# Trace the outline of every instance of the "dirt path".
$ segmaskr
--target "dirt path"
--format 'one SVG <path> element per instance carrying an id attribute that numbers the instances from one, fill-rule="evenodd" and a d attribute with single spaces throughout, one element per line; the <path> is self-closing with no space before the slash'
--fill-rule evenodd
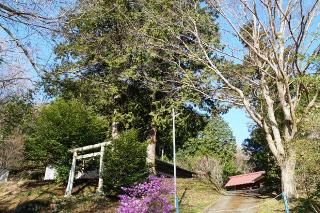
<path id="1" fill-rule="evenodd" d="M 228 212 L 247 213 L 257 213 L 257 208 L 252 208 L 259 204 L 259 199 L 256 194 L 247 192 L 230 192 L 226 195 L 223 195 L 217 202 L 213 204 L 208 208 L 207 208 L 205 212 L 207 213 L 224 212 Z"/>

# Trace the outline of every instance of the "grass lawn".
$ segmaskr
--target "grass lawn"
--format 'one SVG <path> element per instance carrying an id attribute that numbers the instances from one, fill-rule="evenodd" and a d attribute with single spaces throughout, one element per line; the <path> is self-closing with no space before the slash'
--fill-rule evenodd
<path id="1" fill-rule="evenodd" d="M 205 183 L 202 182 L 197 179 L 192 178 L 188 179 L 183 179 L 179 178 L 178 180 L 177 178 L 177 187 L 179 199 L 181 200 L 180 211 L 184 213 L 196 213 L 201 212 L 208 206 L 213 203 L 218 199 L 220 195 L 215 191 L 213 189 L 209 184 Z"/>

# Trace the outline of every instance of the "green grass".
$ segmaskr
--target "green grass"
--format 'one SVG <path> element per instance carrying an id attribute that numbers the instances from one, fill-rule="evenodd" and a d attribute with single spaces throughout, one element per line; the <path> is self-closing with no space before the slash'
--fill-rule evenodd
<path id="1" fill-rule="evenodd" d="M 219 195 L 209 184 L 202 182 L 197 179 L 192 178 L 188 179 L 183 179 L 179 178 L 181 179 L 177 179 L 177 187 L 179 199 L 181 200 L 180 207 L 181 212 L 186 213 L 194 213 L 201 212 L 207 207 L 211 204 L 215 202 L 219 197 Z"/>

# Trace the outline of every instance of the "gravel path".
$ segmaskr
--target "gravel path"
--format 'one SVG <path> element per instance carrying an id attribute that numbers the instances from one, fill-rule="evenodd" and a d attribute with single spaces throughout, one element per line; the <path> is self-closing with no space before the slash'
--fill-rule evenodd
<path id="1" fill-rule="evenodd" d="M 259 198 L 257 198 L 256 194 L 247 192 L 229 192 L 228 194 L 224 195 L 215 203 L 208 207 L 205 211 L 205 213 L 225 212 L 248 213 L 257 213 L 257 208 L 253 208 L 259 203 Z M 221 211 L 224 210 L 226 211 Z"/>

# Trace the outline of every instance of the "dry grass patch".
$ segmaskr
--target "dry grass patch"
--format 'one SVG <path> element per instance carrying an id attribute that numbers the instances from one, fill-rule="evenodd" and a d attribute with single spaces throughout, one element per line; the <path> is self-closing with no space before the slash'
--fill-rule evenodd
<path id="1" fill-rule="evenodd" d="M 266 196 L 261 196 L 261 198 L 260 205 L 258 209 L 258 213 L 262 213 L 281 212 L 285 212 L 285 208 L 284 201 L 282 198 L 283 197 L 278 197 L 278 199 L 271 198 Z M 291 202 L 289 202 L 289 206 L 290 212 L 301 212 L 296 210 L 297 204 L 296 200 Z"/>
<path id="2" fill-rule="evenodd" d="M 0 212 L 80 212 L 115 212 L 115 209 L 118 203 L 117 200 L 111 200 L 105 197 L 95 195 L 96 185 L 89 183 L 77 183 L 73 190 L 74 196 L 67 198 L 64 197 L 65 190 L 65 186 L 53 182 L 43 181 L 25 181 L 15 182 L 12 181 L 0 184 Z"/>
<path id="3" fill-rule="evenodd" d="M 258 213 L 263 213 L 280 212 L 284 212 L 285 210 L 284 204 L 283 200 L 277 200 L 273 198 L 264 198 L 266 199 L 261 199 L 260 204 L 258 211 Z"/>

